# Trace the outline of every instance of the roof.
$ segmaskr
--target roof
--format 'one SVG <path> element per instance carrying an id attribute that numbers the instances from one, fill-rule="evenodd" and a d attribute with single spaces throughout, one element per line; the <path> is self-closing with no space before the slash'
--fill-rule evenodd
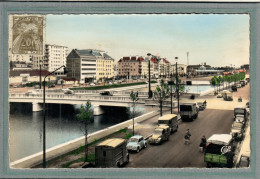
<path id="1" fill-rule="evenodd" d="M 219 145 L 227 145 L 231 142 L 232 138 L 232 135 L 228 134 L 213 134 L 207 141 L 207 142 Z"/>
<path id="2" fill-rule="evenodd" d="M 151 58 L 151 60 L 153 63 L 157 63 L 157 60 L 153 58 Z"/>
<path id="3" fill-rule="evenodd" d="M 22 74 L 29 74 L 31 76 L 40 76 L 40 72 L 41 74 L 41 76 L 45 76 L 49 74 L 50 72 L 46 70 L 41 70 L 41 73 L 40 70 L 36 69 L 34 70 L 16 70 L 18 71 L 14 70 L 10 70 L 9 75 L 10 76 L 20 76 Z"/>
<path id="4" fill-rule="evenodd" d="M 113 147 L 114 148 L 121 144 L 125 142 L 125 139 L 117 138 L 110 138 L 112 139 L 108 139 L 104 141 L 97 145 L 98 146 L 102 146 Z"/>
<path id="5" fill-rule="evenodd" d="M 159 120 L 169 120 L 177 116 L 178 115 L 172 114 L 166 114 L 166 115 L 159 117 L 158 121 Z"/>
<path id="6" fill-rule="evenodd" d="M 93 50 L 89 49 L 85 49 L 81 50 L 76 49 L 76 50 L 78 54 L 83 56 L 86 55 L 103 56 L 100 54 L 100 52 Z"/>
<path id="7" fill-rule="evenodd" d="M 135 135 L 130 138 L 132 138 L 139 139 L 143 137 L 144 136 L 139 135 Z"/>
<path id="8" fill-rule="evenodd" d="M 166 129 L 170 127 L 167 125 L 160 125 L 155 129 L 160 129 L 161 128 L 162 129 Z"/>
<path id="9" fill-rule="evenodd" d="M 142 57 L 138 57 L 137 61 L 141 62 L 142 61 L 145 59 Z"/>

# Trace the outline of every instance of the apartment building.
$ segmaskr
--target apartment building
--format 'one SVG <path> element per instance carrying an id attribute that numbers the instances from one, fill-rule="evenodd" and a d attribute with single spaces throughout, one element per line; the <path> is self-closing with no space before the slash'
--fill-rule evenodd
<path id="1" fill-rule="evenodd" d="M 114 59 L 104 52 L 99 50 L 87 49 L 82 50 L 74 49 L 68 54 L 67 59 L 67 67 L 69 71 L 67 75 L 68 78 L 75 78 L 81 83 L 86 83 L 93 82 L 102 81 L 107 78 L 113 78 L 114 74 Z"/>
<path id="2" fill-rule="evenodd" d="M 40 64 L 42 69 L 43 69 L 51 72 L 64 65 L 66 66 L 66 62 L 67 52 L 68 48 L 65 46 L 54 45 L 46 44 L 45 46 L 44 55 L 42 56 L 37 55 L 31 56 L 31 60 L 33 65 L 33 69 L 40 69 Z M 64 75 L 64 71 L 62 67 L 61 69 L 55 72 L 54 75 Z"/>
<path id="3" fill-rule="evenodd" d="M 144 58 L 140 56 L 127 56 L 129 57 L 124 57 L 119 60 L 118 63 L 118 76 L 129 78 L 141 78 L 143 75 L 147 74 L 148 62 L 149 61 L 144 61 Z"/>

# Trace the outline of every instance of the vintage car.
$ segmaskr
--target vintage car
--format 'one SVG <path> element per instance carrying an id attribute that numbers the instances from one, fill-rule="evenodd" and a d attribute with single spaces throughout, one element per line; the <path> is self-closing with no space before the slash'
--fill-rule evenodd
<path id="1" fill-rule="evenodd" d="M 109 96 L 113 96 L 113 94 L 109 91 L 103 91 L 105 92 L 101 92 L 100 95 Z"/>
<path id="2" fill-rule="evenodd" d="M 199 110 L 203 111 L 206 107 L 204 102 L 199 102 L 197 103 L 199 107 Z"/>
<path id="3" fill-rule="evenodd" d="M 170 140 L 169 139 L 170 134 L 170 130 L 169 126 L 164 125 L 163 127 L 163 125 L 158 127 L 157 127 L 152 135 L 149 140 L 149 143 L 152 144 L 160 144 L 164 141 Z"/>
<path id="4" fill-rule="evenodd" d="M 248 108 L 247 108 L 243 106 L 237 106 L 239 107 L 235 107 L 234 110 L 234 122 L 237 116 L 243 116 L 245 120 L 246 123 L 246 119 L 247 120 L 249 115 L 249 111 Z"/>
<path id="5" fill-rule="evenodd" d="M 147 142 L 144 138 L 143 136 L 139 135 L 135 135 L 133 136 L 129 139 L 126 147 L 128 151 L 136 151 L 137 153 L 142 149 L 147 147 Z"/>
<path id="6" fill-rule="evenodd" d="M 180 105 L 180 114 L 182 121 L 187 120 L 187 119 L 192 120 L 192 121 L 198 117 L 199 109 L 198 105 L 195 103 L 184 103 Z"/>
<path id="7" fill-rule="evenodd" d="M 221 93 L 218 93 L 216 97 L 218 98 L 222 98 L 223 97 Z"/>

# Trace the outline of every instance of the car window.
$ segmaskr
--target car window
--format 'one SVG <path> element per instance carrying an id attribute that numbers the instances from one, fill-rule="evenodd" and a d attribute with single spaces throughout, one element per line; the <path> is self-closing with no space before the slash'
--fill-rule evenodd
<path id="1" fill-rule="evenodd" d="M 143 139 L 143 137 L 141 137 L 140 140 L 141 142 Z"/>
<path id="2" fill-rule="evenodd" d="M 129 142 L 138 142 L 138 139 L 134 138 L 131 138 L 130 137 Z"/>

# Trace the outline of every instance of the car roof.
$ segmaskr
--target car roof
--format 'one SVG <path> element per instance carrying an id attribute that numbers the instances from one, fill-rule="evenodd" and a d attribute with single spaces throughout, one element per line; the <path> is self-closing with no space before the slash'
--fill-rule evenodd
<path id="1" fill-rule="evenodd" d="M 156 128 L 159 128 L 166 129 L 170 127 L 167 125 L 160 125 Z"/>
<path id="2" fill-rule="evenodd" d="M 231 142 L 232 138 L 232 135 L 228 134 L 213 134 L 207 141 L 207 142 L 219 145 L 227 145 Z"/>
<path id="3" fill-rule="evenodd" d="M 166 114 L 166 115 L 159 117 L 158 121 L 159 120 L 169 120 L 177 116 L 176 114 Z"/>
<path id="4" fill-rule="evenodd" d="M 183 103 L 179 105 L 194 105 L 195 104 L 196 106 L 196 103 Z"/>
<path id="5" fill-rule="evenodd" d="M 114 148 L 121 144 L 125 142 L 125 139 L 117 138 L 110 138 L 112 139 L 108 139 L 104 141 L 97 145 L 98 146 L 102 146 L 113 147 Z"/>
<path id="6" fill-rule="evenodd" d="M 135 135 L 130 138 L 134 138 L 139 139 L 143 137 L 144 136 L 139 135 Z"/>

